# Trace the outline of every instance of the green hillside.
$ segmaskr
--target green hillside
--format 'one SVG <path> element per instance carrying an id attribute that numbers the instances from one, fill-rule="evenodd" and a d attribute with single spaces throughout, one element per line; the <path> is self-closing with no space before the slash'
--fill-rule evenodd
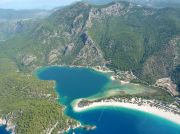
<path id="1" fill-rule="evenodd" d="M 167 47 L 170 40 L 180 35 L 180 22 L 179 9 L 162 9 L 158 10 L 139 8 L 140 7 L 135 7 L 131 9 L 133 13 L 128 13 L 124 15 L 116 16 L 107 16 L 101 20 L 100 18 L 95 19 L 93 25 L 89 30 L 89 32 L 95 42 L 100 46 L 104 53 L 104 55 L 107 61 L 110 61 L 108 65 L 112 68 L 123 70 L 132 70 L 137 73 L 140 77 L 145 74 L 142 69 L 146 65 L 148 61 L 151 57 L 156 55 L 157 58 L 160 58 L 163 50 Z M 154 80 L 165 76 L 165 73 L 158 72 L 158 64 L 155 68 L 155 72 L 151 72 L 146 75 L 152 75 L 152 77 L 157 76 Z M 167 65 L 171 66 L 174 57 L 169 57 L 168 52 L 164 55 L 167 57 L 162 60 L 166 60 Z M 150 83 L 152 78 L 148 78 Z M 173 68 L 169 69 L 172 70 Z"/>
<path id="2" fill-rule="evenodd" d="M 140 7 L 124 2 L 120 3 L 120 5 L 112 3 L 106 6 L 93 6 L 81 3 L 78 3 L 65 8 L 60 9 L 44 20 L 39 25 L 32 29 L 21 33 L 15 37 L 5 42 L 5 44 L 1 46 L 1 55 L 3 54 L 12 59 L 15 60 L 18 66 L 22 70 L 27 70 L 31 71 L 38 66 L 45 65 L 64 64 L 73 65 L 71 64 L 98 65 L 98 61 L 101 65 L 105 64 L 112 69 L 125 70 L 131 70 L 140 78 L 148 82 L 153 83 L 157 79 L 170 76 L 171 72 L 180 62 L 173 64 L 174 58 L 173 54 L 174 50 L 177 46 L 170 48 L 169 52 L 165 50 L 169 48 L 169 42 L 175 38 L 180 36 L 180 8 L 169 8 L 157 9 Z M 98 53 L 96 57 L 100 55 L 104 55 L 96 61 L 89 61 L 83 57 L 89 57 L 89 59 L 93 59 L 93 49 L 95 49 Z M 94 45 L 83 45 L 91 38 L 94 44 Z M 110 7 L 114 5 L 118 5 L 112 10 Z M 90 16 L 93 10 L 95 12 L 93 17 Z M 88 26 L 90 20 L 93 25 Z M 108 13 L 102 11 L 106 9 Z M 106 62 L 102 62 L 104 57 Z M 158 59 L 161 59 L 161 63 L 159 63 Z M 83 34 L 87 32 L 87 35 Z M 159 68 L 165 68 L 162 70 Z"/>
<path id="3" fill-rule="evenodd" d="M 57 96 L 55 93 L 53 88 L 54 84 L 53 82 L 49 82 L 41 81 L 31 75 L 22 73 L 18 71 L 16 64 L 12 61 L 8 59 L 4 59 L 0 58 L 0 86 L 0 99 L 1 97 L 0 105 L 1 109 L 0 113 L 0 117 L 5 119 L 9 121 L 18 126 L 14 131 L 18 134 L 26 133 L 27 134 L 43 133 L 47 129 L 51 128 L 58 122 L 56 129 L 54 129 L 54 133 L 56 133 L 60 130 L 65 130 L 69 127 L 78 124 L 68 117 L 63 115 L 64 107 L 58 104 L 57 99 L 56 101 Z"/>
<path id="4" fill-rule="evenodd" d="M 19 32 L 12 36 L 9 36 L 5 42 L 0 42 L 0 97 L 1 98 L 0 105 L 1 109 L 0 116 L 4 117 L 8 114 L 10 119 L 18 126 L 15 132 L 22 133 L 40 133 L 48 128 L 50 128 L 58 122 L 59 123 L 53 133 L 78 123 L 62 114 L 64 108 L 56 102 L 56 97 L 53 87 L 55 83 L 39 81 L 31 74 L 38 66 L 62 65 L 100 66 L 106 66 L 116 72 L 123 71 L 131 71 L 137 77 L 136 81 L 149 84 L 155 84 L 156 80 L 163 78 L 167 78 L 171 77 L 172 81 L 180 88 L 180 27 L 180 8 L 167 8 L 157 9 L 139 6 L 125 2 L 115 3 L 111 3 L 107 5 L 101 5 L 95 6 L 80 2 L 73 5 L 59 9 L 46 18 L 35 23 L 30 21 L 22 22 L 24 28 L 20 27 Z M 6 106 L 3 105 L 8 102 Z"/>

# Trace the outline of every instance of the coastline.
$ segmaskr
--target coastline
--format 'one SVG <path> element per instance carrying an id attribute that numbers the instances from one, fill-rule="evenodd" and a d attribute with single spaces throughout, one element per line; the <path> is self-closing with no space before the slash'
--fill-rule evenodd
<path id="1" fill-rule="evenodd" d="M 82 127 L 82 124 L 79 122 L 78 124 L 73 126 L 69 126 L 67 129 L 58 131 L 58 134 L 63 134 L 69 132 L 71 130 L 72 130 Z"/>
<path id="2" fill-rule="evenodd" d="M 152 106 L 148 104 L 144 104 L 140 105 L 136 103 L 125 102 L 121 102 L 117 101 L 119 102 L 113 100 L 103 101 L 98 101 L 98 102 L 96 101 L 89 104 L 85 105 L 82 107 L 79 106 L 79 103 L 83 100 L 81 99 L 75 102 L 73 106 L 73 110 L 76 112 L 82 112 L 96 108 L 101 107 L 110 107 L 125 108 L 129 109 L 143 112 L 148 113 L 152 115 L 154 115 L 170 121 L 178 125 L 180 125 L 180 114 L 176 114 L 172 112 L 156 107 Z"/>
<path id="3" fill-rule="evenodd" d="M 33 72 L 33 75 L 39 79 L 40 81 L 41 79 L 38 75 L 39 72 L 43 71 L 43 70 L 48 68 L 51 67 L 62 67 L 77 68 L 86 68 L 82 66 L 74 66 L 58 65 L 54 65 L 52 66 L 48 66 L 44 67 L 40 66 L 36 68 Z M 78 120 L 74 120 L 78 123 L 75 125 L 69 125 L 68 128 L 61 130 L 58 131 L 58 134 L 63 134 L 69 132 L 71 130 L 73 130 L 77 128 L 86 128 L 86 126 L 83 126 Z M 63 103 L 59 101 L 60 97 L 60 95 L 57 91 L 55 84 L 54 83 L 54 87 L 53 88 L 57 96 L 56 100 L 59 105 L 63 106 L 63 111 L 64 115 L 66 115 L 65 112 L 65 108 L 66 110 L 67 106 L 63 104 Z M 53 129 L 57 127 L 58 122 L 53 126 L 54 127 L 49 129 L 48 131 L 47 129 L 48 133 L 49 134 L 53 131 Z M 72 119 L 71 116 L 70 118 Z"/>
<path id="4" fill-rule="evenodd" d="M 10 134 L 15 134 L 15 125 L 10 121 L 8 121 L 4 119 L 0 118 L 0 126 L 7 126 L 5 127 L 6 131 L 10 131 L 12 133 Z"/>
<path id="5" fill-rule="evenodd" d="M 126 81 L 120 80 L 121 85 L 125 85 L 130 83 L 130 81 Z"/>
<path id="6" fill-rule="evenodd" d="M 97 66 L 93 66 L 91 67 L 87 67 L 94 70 L 98 72 L 105 73 L 112 73 L 113 71 L 106 67 Z M 112 78 L 113 79 L 115 79 L 113 75 Z"/>
<path id="7" fill-rule="evenodd" d="M 117 101 L 112 101 L 114 100 L 108 101 L 103 101 L 97 102 L 96 100 L 94 101 L 90 104 L 86 105 L 82 107 L 79 107 L 78 104 L 81 100 L 81 98 L 79 102 L 79 100 L 73 104 L 73 107 L 74 111 L 79 112 L 81 112 L 95 108 L 102 107 L 114 107 L 125 108 L 130 109 L 147 113 L 160 117 L 175 123 L 179 125 L 180 125 L 180 114 L 176 114 L 170 111 L 149 105 L 150 104 L 144 104 L 140 105 L 136 103 L 121 102 Z M 88 68 L 98 72 L 105 73 L 107 73 L 114 72 L 109 69 L 105 67 L 95 66 L 74 66 L 58 65 L 53 67 L 58 67 L 81 68 Z M 120 80 L 121 85 L 125 85 L 130 83 L 130 81 Z M 110 77 L 111 81 L 116 80 L 116 76 L 112 75 Z M 52 67 L 54 66 L 48 66 L 44 68 Z M 39 68 L 36 70 L 37 71 Z M 58 97 L 59 99 L 59 96 Z"/>
<path id="8" fill-rule="evenodd" d="M 86 68 L 91 69 L 98 72 L 105 73 L 112 73 L 113 71 L 106 67 L 98 66 L 87 66 L 73 65 L 51 65 L 47 66 L 44 66 L 46 67 L 40 66 L 36 67 L 33 72 L 36 73 L 37 71 L 41 71 L 41 69 L 45 69 L 51 67 L 62 67 L 77 68 Z M 114 76 L 113 77 L 115 80 Z"/>

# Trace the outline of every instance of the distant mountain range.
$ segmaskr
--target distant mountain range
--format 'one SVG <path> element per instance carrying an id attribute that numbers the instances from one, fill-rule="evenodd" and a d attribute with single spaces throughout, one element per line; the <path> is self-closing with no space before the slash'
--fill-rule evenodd
<path id="1" fill-rule="evenodd" d="M 46 65 L 60 65 L 64 64 L 69 65 L 96 66 L 103 66 L 105 65 L 114 70 L 131 71 L 141 80 L 148 82 L 150 84 L 154 84 L 158 79 L 172 77 L 175 83 L 179 84 L 179 75 L 180 55 L 180 8 L 165 8 L 159 9 L 140 6 L 128 2 L 110 3 L 106 5 L 92 5 L 80 2 L 58 10 L 54 12 L 48 17 L 40 21 L 34 25 L 27 25 L 23 22 L 19 22 L 18 30 L 19 32 L 0 46 L 0 57 L 8 57 L 16 62 L 20 70 L 25 71 L 31 71 L 39 66 Z M 21 24 L 25 24 L 23 28 Z"/>
<path id="2" fill-rule="evenodd" d="M 38 21 L 39 21 L 52 13 L 53 10 L 20 10 L 4 9 L 0 9 L 0 26 L 1 24 L 0 31 L 0 41 L 1 41 L 5 40 L 9 38 L 18 32 L 19 32 L 24 29 L 24 30 L 28 30 L 26 29 L 31 26 L 28 25 L 34 26 L 33 25 L 35 26 Z M 24 27 L 23 29 L 21 28 Z"/>
<path id="3" fill-rule="evenodd" d="M 92 4 L 99 4 L 97 5 L 103 4 L 107 4 L 111 2 L 125 1 L 134 3 L 139 4 L 143 6 L 158 7 L 158 8 L 167 7 L 176 7 L 180 6 L 180 1 L 178 0 L 83 0 L 85 1 Z"/>
<path id="4" fill-rule="evenodd" d="M 5 20 L 18 20 L 36 18 L 43 18 L 49 14 L 50 14 L 50 11 L 46 10 L 21 10 L 5 9 L 0 9 L 0 21 Z"/>

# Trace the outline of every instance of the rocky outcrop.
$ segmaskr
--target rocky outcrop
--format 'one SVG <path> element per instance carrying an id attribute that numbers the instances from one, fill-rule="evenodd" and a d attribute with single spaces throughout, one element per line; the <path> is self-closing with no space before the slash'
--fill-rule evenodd
<path id="1" fill-rule="evenodd" d="M 168 91 L 169 92 L 173 95 L 176 96 L 180 94 L 176 91 L 177 85 L 176 87 L 176 83 L 175 85 L 170 78 L 161 78 L 163 79 L 158 79 L 155 84 L 156 86 L 166 88 Z"/>
<path id="2" fill-rule="evenodd" d="M 98 127 L 94 126 L 86 125 L 85 126 L 81 126 L 80 128 L 85 129 L 87 131 L 91 131 L 96 129 Z"/>
<path id="3" fill-rule="evenodd" d="M 0 118 L 0 127 L 2 125 L 6 126 L 6 130 L 11 132 L 11 134 L 15 134 L 15 126 L 12 122 L 12 119 L 5 118 L 7 119 Z"/>
<path id="4" fill-rule="evenodd" d="M 51 64 L 56 64 L 57 62 L 61 62 L 61 59 L 63 55 L 64 57 L 70 55 L 73 50 L 75 46 L 75 44 L 74 43 L 70 43 L 66 45 L 64 46 L 65 45 L 61 45 L 57 48 L 50 51 L 48 55 L 48 64 L 53 65 Z"/>
<path id="5" fill-rule="evenodd" d="M 124 9 L 124 5 L 120 3 L 115 3 L 117 4 L 114 4 L 105 8 L 103 8 L 101 9 L 101 13 L 104 15 L 110 15 L 108 16 L 117 15 L 115 16 L 119 15 L 117 16 L 125 14 L 124 10 L 122 9 Z"/>
<path id="6" fill-rule="evenodd" d="M 66 56 L 70 54 L 71 54 L 72 51 L 75 46 L 75 44 L 73 43 L 69 43 L 71 44 L 66 45 L 64 49 L 63 55 Z"/>
<path id="7" fill-rule="evenodd" d="M 84 46 L 80 51 L 76 58 L 73 62 L 74 65 L 78 64 L 79 65 L 85 66 L 89 66 L 100 65 L 101 66 L 105 64 L 105 60 L 104 59 L 101 51 L 99 50 L 101 49 L 98 49 L 97 45 L 95 45 L 94 41 L 89 37 L 87 33 L 83 33 L 82 37 L 83 43 L 84 41 Z"/>
<path id="8" fill-rule="evenodd" d="M 29 54 L 27 55 L 26 55 L 22 58 L 21 62 L 24 66 L 28 66 L 34 63 L 37 59 L 37 57 L 33 55 Z"/>
<path id="9" fill-rule="evenodd" d="M 126 81 L 130 81 L 134 79 L 138 79 L 137 78 L 132 72 L 133 71 L 117 71 L 116 76 L 114 76 L 118 79 Z"/>
<path id="10" fill-rule="evenodd" d="M 100 8 L 91 8 L 91 11 L 90 9 L 88 20 L 86 24 L 86 27 L 89 28 L 92 26 L 93 22 L 94 19 L 98 19 L 96 20 L 101 21 L 101 18 L 109 16 L 119 16 L 124 15 L 130 11 L 130 10 L 134 5 L 130 3 L 128 7 L 126 8 L 124 4 L 120 3 L 116 3 L 114 4 L 104 8 L 98 9 Z"/>
<path id="11" fill-rule="evenodd" d="M 79 34 L 83 29 L 83 23 L 80 22 L 84 19 L 84 18 L 83 14 L 81 14 L 77 16 L 73 22 L 73 27 L 71 31 L 71 32 L 74 36 L 74 34 Z"/>
<path id="12" fill-rule="evenodd" d="M 48 63 L 51 64 L 52 64 L 58 61 L 59 59 L 60 52 L 56 49 L 55 49 L 51 51 L 50 52 L 48 56 Z"/>

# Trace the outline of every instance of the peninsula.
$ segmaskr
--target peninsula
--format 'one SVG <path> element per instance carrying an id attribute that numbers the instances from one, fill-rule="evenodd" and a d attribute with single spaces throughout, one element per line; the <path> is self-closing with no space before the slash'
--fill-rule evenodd
<path id="1" fill-rule="evenodd" d="M 116 107 L 132 109 L 140 111 L 149 113 L 163 118 L 180 125 L 180 109 L 174 104 L 166 104 L 156 100 L 150 100 L 139 98 L 119 98 L 114 97 L 110 98 L 93 100 L 81 99 L 75 101 L 73 108 L 74 106 L 74 111 L 79 112 L 80 112 L 92 109 L 92 108 L 105 107 Z"/>

